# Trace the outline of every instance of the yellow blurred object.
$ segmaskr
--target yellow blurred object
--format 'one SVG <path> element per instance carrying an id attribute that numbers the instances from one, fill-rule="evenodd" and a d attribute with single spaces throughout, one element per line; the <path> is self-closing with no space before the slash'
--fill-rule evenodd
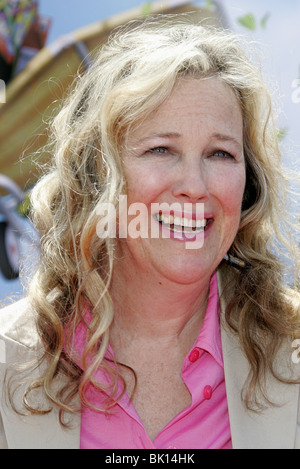
<path id="1" fill-rule="evenodd" d="M 170 1 L 150 2 L 146 13 L 145 6 L 122 13 L 103 21 L 97 22 L 77 30 L 70 34 L 61 37 L 48 46 L 43 48 L 27 65 L 24 70 L 9 83 L 6 90 L 6 102 L 0 105 L 0 172 L 14 180 L 23 189 L 28 188 L 34 184 L 41 172 L 36 163 L 44 163 L 48 161 L 50 156 L 49 151 L 43 148 L 47 142 L 48 134 L 47 130 L 49 122 L 59 110 L 61 101 L 70 87 L 78 71 L 84 72 L 84 68 L 89 65 L 92 55 L 92 51 L 104 42 L 113 29 L 131 20 L 143 17 L 146 14 L 173 13 L 171 14 L 189 12 L 188 21 L 203 22 L 219 27 L 223 27 L 220 12 L 217 7 L 200 8 L 187 1 L 179 0 L 168 0 Z"/>

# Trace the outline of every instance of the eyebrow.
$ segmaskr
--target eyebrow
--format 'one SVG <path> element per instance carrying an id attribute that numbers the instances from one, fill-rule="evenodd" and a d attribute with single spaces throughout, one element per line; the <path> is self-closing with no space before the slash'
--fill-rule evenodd
<path id="1" fill-rule="evenodd" d="M 181 134 L 176 132 L 168 132 L 166 133 L 155 133 L 149 136 L 141 138 L 137 143 L 139 144 L 142 143 L 146 142 L 154 138 L 177 138 L 181 137 Z M 237 139 L 232 136 L 216 132 L 211 135 L 211 139 L 226 141 L 231 142 L 241 148 L 243 147 L 243 144 L 237 140 Z"/>
<path id="2" fill-rule="evenodd" d="M 176 132 L 168 132 L 166 133 L 155 133 L 150 135 L 146 137 L 141 138 L 137 143 L 141 143 L 152 139 L 155 138 L 178 138 L 182 135 Z"/>
<path id="3" fill-rule="evenodd" d="M 221 140 L 231 142 L 239 146 L 240 147 L 242 147 L 242 144 L 237 139 L 232 136 L 219 133 L 214 133 L 212 136 L 213 139 Z"/>

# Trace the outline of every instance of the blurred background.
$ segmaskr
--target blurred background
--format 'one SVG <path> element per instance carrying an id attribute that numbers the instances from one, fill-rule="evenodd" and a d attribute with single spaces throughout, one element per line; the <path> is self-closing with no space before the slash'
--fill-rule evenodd
<path id="1" fill-rule="evenodd" d="M 195 1 L 173 0 L 144 2 L 140 0 L 40 0 L 0 0 L 0 301 L 5 302 L 18 298 L 25 294 L 28 283 L 38 262 L 39 250 L 38 237 L 26 216 L 28 212 L 28 193 L 41 173 L 40 165 L 49 159 L 51 151 L 44 148 L 47 138 L 47 125 L 58 110 L 62 99 L 78 70 L 84 71 L 90 64 L 93 58 L 93 50 L 105 40 L 112 29 L 131 19 L 147 16 L 152 13 L 166 13 L 191 12 L 194 21 L 202 21 L 234 31 L 246 37 L 248 42 L 255 41 L 257 53 L 253 58 L 261 67 L 266 80 L 273 94 L 278 111 L 277 122 L 279 139 L 282 146 L 284 166 L 300 171 L 300 30 L 299 26 L 300 10 L 300 0 L 211 0 Z M 291 207 L 296 204 L 296 200 L 291 200 Z"/>

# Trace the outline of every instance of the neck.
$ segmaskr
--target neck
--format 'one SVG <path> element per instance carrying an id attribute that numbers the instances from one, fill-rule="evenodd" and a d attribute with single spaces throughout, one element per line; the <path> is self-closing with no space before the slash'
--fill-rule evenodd
<path id="1" fill-rule="evenodd" d="M 167 279 L 163 279 L 143 272 L 133 276 L 127 270 L 117 269 L 111 285 L 111 294 L 114 304 L 114 320 L 112 332 L 121 331 L 123 335 L 132 340 L 141 339 L 153 339 L 178 340 L 187 335 L 196 337 L 201 327 L 207 306 L 210 278 L 205 278 L 192 285 L 179 285 Z"/>

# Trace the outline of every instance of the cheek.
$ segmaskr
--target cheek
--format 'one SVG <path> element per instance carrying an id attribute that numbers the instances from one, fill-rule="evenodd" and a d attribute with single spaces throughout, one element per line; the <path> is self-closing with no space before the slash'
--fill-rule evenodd
<path id="1" fill-rule="evenodd" d="M 238 218 L 240 217 L 243 197 L 244 191 L 244 187 L 245 186 L 241 185 L 237 187 L 232 187 L 227 191 L 225 196 L 224 199 L 224 204 L 229 214 Z"/>
<path id="2" fill-rule="evenodd" d="M 156 200 L 159 196 L 166 188 L 167 184 L 167 180 L 161 172 L 155 171 L 149 169 L 149 171 L 135 169 L 130 171 L 124 171 L 127 184 L 127 191 L 128 199 L 129 203 L 138 202 L 143 203 L 147 206 Z"/>
<path id="3" fill-rule="evenodd" d="M 237 174 L 224 172 L 223 176 L 216 181 L 215 182 L 215 188 L 216 186 L 215 194 L 219 201 L 222 207 L 224 213 L 231 218 L 239 219 L 240 217 L 245 185 L 245 172 L 240 170 Z"/>

